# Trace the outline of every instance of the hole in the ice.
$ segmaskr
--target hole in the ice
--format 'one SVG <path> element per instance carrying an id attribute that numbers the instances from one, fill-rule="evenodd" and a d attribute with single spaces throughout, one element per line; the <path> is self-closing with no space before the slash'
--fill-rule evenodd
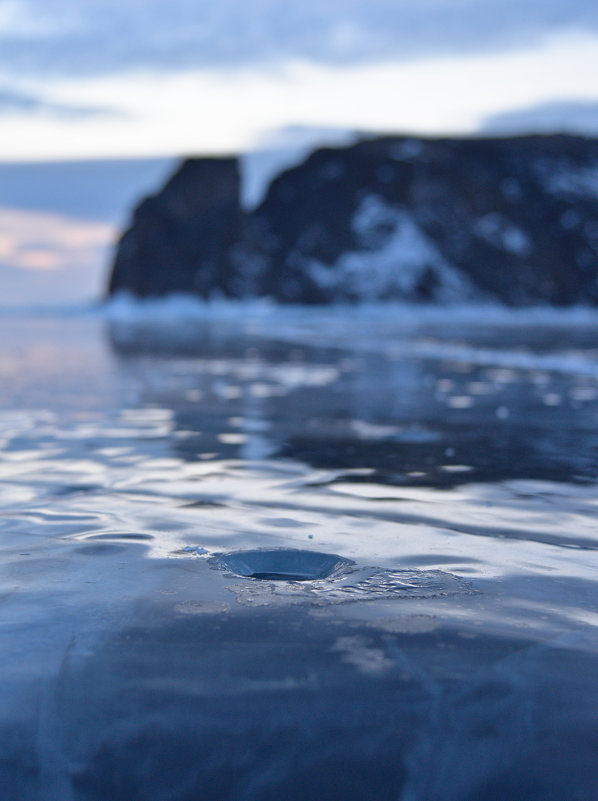
<path id="1" fill-rule="evenodd" d="M 300 550 L 274 549 L 276 550 L 254 550 L 235 552 L 221 555 L 214 560 L 217 565 L 242 577 L 273 581 L 305 581 L 330 578 L 343 572 L 355 563 L 338 555 Z"/>

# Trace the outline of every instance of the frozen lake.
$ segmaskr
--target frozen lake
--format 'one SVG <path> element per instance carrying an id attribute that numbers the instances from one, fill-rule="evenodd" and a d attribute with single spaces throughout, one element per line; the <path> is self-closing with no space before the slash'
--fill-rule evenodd
<path id="1" fill-rule="evenodd" d="M 598 314 L 587 312 L 419 309 L 402 307 L 313 310 L 182 302 L 141 309 L 118 301 L 108 312 L 0 317 L 0 612 L 0 773 L 4 797 L 13 801 L 198 801 L 311 801 L 596 801 L 598 792 Z"/>

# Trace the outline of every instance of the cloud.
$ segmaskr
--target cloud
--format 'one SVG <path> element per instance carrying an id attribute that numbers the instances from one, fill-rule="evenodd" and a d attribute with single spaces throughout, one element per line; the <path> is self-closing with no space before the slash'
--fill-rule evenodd
<path id="1" fill-rule="evenodd" d="M 109 247 L 116 237 L 115 227 L 105 223 L 78 220 L 51 213 L 33 212 L 0 207 L 0 264 L 10 267 L 31 270 L 42 270 L 85 269 L 103 259 Z"/>
<path id="2" fill-rule="evenodd" d="M 115 227 L 105 223 L 78 220 L 54 213 L 25 211 L 0 206 L 0 305 L 5 306 L 19 306 L 77 302 L 100 297 L 103 292 L 110 249 L 117 235 Z"/>
<path id="3" fill-rule="evenodd" d="M 598 136 L 598 102 L 594 102 L 570 100 L 562 101 L 557 100 L 527 107 L 506 111 L 491 115 L 484 120 L 481 130 L 487 133 L 502 135 L 508 135 L 534 132 L 551 133 L 566 132 Z"/>
<path id="4" fill-rule="evenodd" d="M 101 115 L 123 115 L 122 111 L 114 109 L 81 105 L 72 105 L 54 102 L 38 96 L 13 90 L 0 88 L 0 116 L 11 114 L 46 114 L 65 118 L 78 119 Z"/>
<path id="5" fill-rule="evenodd" d="M 507 109 L 524 108 L 559 97 L 597 101 L 595 71 L 598 35 L 551 37 L 538 47 L 489 53 L 476 57 L 469 56 L 343 66 L 300 63 L 288 64 L 284 70 L 193 71 L 161 74 L 136 72 L 107 77 L 56 81 L 52 86 L 53 98 L 71 104 L 90 104 L 128 109 L 128 118 L 91 118 L 75 123 L 42 115 L 3 118 L 0 158 L 13 161 L 48 159 L 65 160 L 164 154 L 232 153 L 248 149 L 266 132 L 298 123 L 312 127 L 367 131 L 465 135 L 477 131 L 484 118 Z M 0 204 L 17 204 L 10 196 L 4 195 L 0 174 Z M 86 184 L 81 182 L 79 193 L 87 194 Z"/>
<path id="6" fill-rule="evenodd" d="M 308 60 L 331 65 L 471 52 L 518 46 L 564 30 L 598 31 L 598 4 L 593 0 L 426 0 L 311 0 L 263 0 L 247 4 L 232 0 L 123 0 L 39 0 L 0 0 L 0 21 L 5 10 L 0 36 L 0 68 L 26 74 L 97 75 L 137 69 L 173 70 L 194 68 L 274 65 L 294 60 Z"/>

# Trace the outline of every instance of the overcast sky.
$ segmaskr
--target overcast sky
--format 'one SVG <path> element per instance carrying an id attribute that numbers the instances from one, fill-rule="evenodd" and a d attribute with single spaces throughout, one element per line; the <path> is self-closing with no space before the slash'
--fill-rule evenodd
<path id="1" fill-rule="evenodd" d="M 444 134 L 530 130 L 568 130 L 598 133 L 598 3 L 594 0 L 229 0 L 0 0 L 0 162 L 38 161 L 153 156 L 240 151 L 272 140 L 273 133 L 292 125 L 296 130 L 325 130 L 327 141 L 339 141 L 343 130 Z M 15 286 L 14 298 L 46 298 L 48 285 L 88 294 L 96 293 L 110 244 L 156 167 L 149 167 L 145 178 L 133 169 L 130 182 L 119 190 L 119 203 L 100 197 L 107 184 L 83 170 L 80 175 L 44 173 L 3 174 L 12 180 L 0 194 L 0 289 Z M 69 208 L 58 203 L 64 181 L 77 188 Z M 36 295 L 34 276 L 43 276 Z M 27 282 L 15 280 L 26 273 Z"/>
<path id="2" fill-rule="evenodd" d="M 598 103 L 598 2 L 590 0 L 297 0 L 87 0 L 0 0 L 0 160 L 97 156 L 163 155 L 176 152 L 234 150 L 257 140 L 266 132 L 290 124 L 366 129 L 462 132 L 483 128 L 488 117 L 554 102 Z"/>
<path id="3" fill-rule="evenodd" d="M 340 64 L 469 52 L 533 44 L 548 34 L 572 29 L 598 31 L 598 4 L 593 0 L 324 0 L 255 0 L 243 3 L 234 0 L 59 0 L 2 0 L 0 7 L 0 63 L 5 69 L 33 75 L 105 74 L 140 68 L 172 71 L 183 68 L 277 65 L 293 59 Z"/>

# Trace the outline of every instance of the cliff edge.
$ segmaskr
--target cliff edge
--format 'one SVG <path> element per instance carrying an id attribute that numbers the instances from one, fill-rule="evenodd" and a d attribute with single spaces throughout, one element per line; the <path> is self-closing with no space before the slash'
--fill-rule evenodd
<path id="1" fill-rule="evenodd" d="M 163 189 L 137 206 L 131 225 L 119 242 L 109 285 L 109 295 L 124 289 L 140 297 L 157 297 L 172 293 L 188 293 L 207 298 L 215 294 L 235 298 L 268 296 L 280 302 L 323 304 L 339 301 L 398 300 L 444 302 L 493 299 L 510 305 L 598 303 L 598 140 L 564 135 L 485 139 L 437 139 L 394 137 L 367 139 L 349 147 L 317 149 L 300 165 L 282 173 L 272 183 L 260 207 L 248 212 L 241 207 L 239 159 L 233 158 L 198 158 L 185 160 Z"/>

